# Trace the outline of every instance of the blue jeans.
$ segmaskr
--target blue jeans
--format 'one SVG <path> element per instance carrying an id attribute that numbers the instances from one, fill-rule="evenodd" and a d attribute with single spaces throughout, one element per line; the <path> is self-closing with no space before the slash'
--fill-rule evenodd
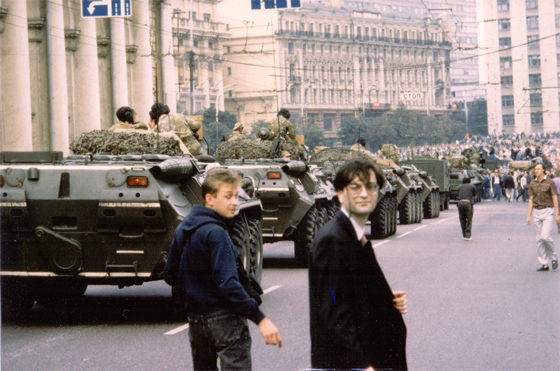
<path id="1" fill-rule="evenodd" d="M 251 361 L 251 338 L 249 329 L 247 319 L 241 316 L 234 314 L 227 310 L 223 310 L 209 314 L 195 314 L 189 313 L 188 317 L 189 321 L 189 337 L 191 345 L 193 364 L 194 370 L 218 370 L 217 365 L 217 359 L 220 358 L 220 370 L 251 370 L 252 366 Z"/>
<path id="2" fill-rule="evenodd" d="M 494 184 L 494 198 L 497 198 L 497 201 L 500 201 L 502 194 L 502 187 L 498 184 Z"/>

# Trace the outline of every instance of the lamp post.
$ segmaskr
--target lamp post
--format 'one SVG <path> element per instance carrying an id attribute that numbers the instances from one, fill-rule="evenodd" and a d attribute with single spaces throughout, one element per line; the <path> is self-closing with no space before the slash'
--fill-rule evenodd
<path id="1" fill-rule="evenodd" d="M 314 83 L 310 82 L 306 84 L 301 83 L 301 134 L 303 134 L 304 126 L 304 111 L 305 91 L 313 85 L 313 84 Z"/>
<path id="2" fill-rule="evenodd" d="M 216 115 L 215 119 L 216 125 L 216 149 L 218 145 L 219 144 L 218 121 L 218 117 L 219 109 L 218 104 L 220 95 L 222 95 L 227 91 L 232 90 L 233 87 L 237 85 L 236 83 L 232 83 L 222 88 L 221 92 L 218 93 L 216 97 L 216 101 L 215 105 Z"/>

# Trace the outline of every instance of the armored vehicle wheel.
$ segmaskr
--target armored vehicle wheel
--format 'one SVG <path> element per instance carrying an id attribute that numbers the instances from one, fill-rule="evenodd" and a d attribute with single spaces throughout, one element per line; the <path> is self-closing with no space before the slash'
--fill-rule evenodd
<path id="1" fill-rule="evenodd" d="M 261 223 L 259 219 L 248 218 L 249 234 L 249 250 L 250 266 L 249 273 L 254 275 L 258 282 L 260 283 L 262 278 L 263 258 L 263 243 Z"/>
<path id="2" fill-rule="evenodd" d="M 394 195 L 390 197 L 391 203 L 390 202 L 391 214 L 391 226 L 390 235 L 394 235 L 395 234 L 397 229 L 398 215 L 398 205 L 396 197 Z"/>
<path id="3" fill-rule="evenodd" d="M 248 228 L 243 219 L 236 218 L 230 228 L 229 234 L 232 241 L 237 250 L 237 251 L 245 269 L 248 270 L 250 265 L 250 261 L 248 249 L 249 243 L 249 233 Z"/>
<path id="4" fill-rule="evenodd" d="M 428 194 L 428 195 L 423 205 L 424 217 L 425 218 L 429 219 L 430 218 L 435 218 L 436 211 L 435 210 L 435 192 L 433 191 Z"/>
<path id="5" fill-rule="evenodd" d="M 317 221 L 318 219 L 317 226 L 317 231 L 318 231 L 329 221 L 328 216 L 327 206 L 326 205 L 322 205 L 322 206 L 317 207 Z"/>
<path id="6" fill-rule="evenodd" d="M 388 197 L 383 197 L 378 203 L 375 208 L 373 212 L 370 214 L 369 219 L 371 223 L 371 239 L 382 239 L 388 236 L 389 210 L 389 201 Z"/>
<path id="7" fill-rule="evenodd" d="M 336 214 L 339 210 L 339 208 L 335 201 L 333 200 L 327 204 L 327 217 L 328 221 L 332 220 Z"/>
<path id="8" fill-rule="evenodd" d="M 435 216 L 436 218 L 439 217 L 440 213 L 440 206 L 441 198 L 440 193 L 436 191 L 435 194 L 434 201 L 436 206 L 435 207 L 435 211 L 436 215 Z"/>
<path id="9" fill-rule="evenodd" d="M 307 260 L 311 245 L 316 233 L 316 227 L 315 223 L 317 210 L 314 204 L 307 212 L 303 219 L 300 221 L 294 234 L 294 247 L 295 257 L 301 266 L 307 266 Z"/>
<path id="10" fill-rule="evenodd" d="M 411 224 L 413 215 L 412 214 L 414 210 L 413 201 L 413 196 L 411 192 L 408 192 L 398 206 L 399 216 L 399 220 L 400 224 Z"/>
<path id="11" fill-rule="evenodd" d="M 417 223 L 421 223 L 423 219 L 423 204 L 422 200 L 421 195 L 420 193 L 417 193 Z"/>

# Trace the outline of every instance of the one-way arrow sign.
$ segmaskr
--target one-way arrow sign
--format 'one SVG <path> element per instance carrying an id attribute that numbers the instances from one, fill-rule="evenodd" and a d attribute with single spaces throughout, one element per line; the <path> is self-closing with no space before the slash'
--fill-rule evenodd
<path id="1" fill-rule="evenodd" d="M 82 17 L 126 17 L 131 16 L 131 0 L 82 0 Z"/>

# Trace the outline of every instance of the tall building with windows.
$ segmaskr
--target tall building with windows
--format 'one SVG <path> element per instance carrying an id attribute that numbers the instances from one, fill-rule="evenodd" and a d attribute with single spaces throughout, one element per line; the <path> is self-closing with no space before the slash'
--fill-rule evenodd
<path id="1" fill-rule="evenodd" d="M 479 24 L 479 45 L 483 48 L 480 59 L 481 83 L 487 86 L 488 113 L 488 125 L 489 133 L 517 133 L 560 131 L 559 101 L 560 55 L 560 38 L 557 34 L 560 30 L 560 0 L 497 0 L 489 1 L 477 0 Z"/>
<path id="2" fill-rule="evenodd" d="M 369 118 L 384 114 L 404 101 L 409 108 L 433 114 L 446 112 L 450 101 L 449 54 L 451 47 L 445 26 L 441 20 L 426 18 L 411 20 L 385 18 L 378 12 L 360 11 L 317 3 L 302 3 L 301 9 L 268 10 L 243 12 L 234 0 L 225 0 L 219 8 L 220 14 L 241 20 L 230 24 L 231 38 L 225 40 L 224 83 L 237 83 L 235 90 L 225 98 L 226 107 L 237 114 L 240 121 L 249 124 L 261 119 L 268 120 L 273 118 L 280 107 L 288 108 L 292 114 L 292 122 L 302 128 L 305 122 L 312 120 L 322 128 L 330 146 L 335 142 L 344 115 Z"/>
<path id="3" fill-rule="evenodd" d="M 476 0 L 355 0 L 343 0 L 343 4 L 352 8 L 379 12 L 385 17 L 415 19 L 427 17 L 433 19 L 442 19 L 449 30 L 449 40 L 452 44 L 450 55 L 450 66 L 451 102 L 456 103 L 459 109 L 466 109 L 468 114 L 467 104 L 477 99 L 485 97 L 485 86 L 479 84 L 478 60 L 477 55 L 481 50 L 478 45 L 478 29 L 476 7 Z"/>

